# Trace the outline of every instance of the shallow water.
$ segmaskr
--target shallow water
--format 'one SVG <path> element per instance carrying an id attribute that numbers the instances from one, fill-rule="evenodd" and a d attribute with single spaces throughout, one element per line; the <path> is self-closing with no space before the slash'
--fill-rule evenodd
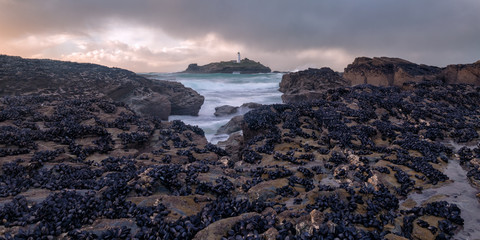
<path id="1" fill-rule="evenodd" d="M 181 120 L 188 124 L 197 125 L 205 131 L 207 140 L 213 143 L 227 139 L 229 135 L 214 135 L 221 126 L 226 124 L 233 116 L 243 114 L 250 109 L 240 109 L 238 113 L 223 117 L 218 117 L 214 116 L 215 108 L 223 105 L 240 106 L 245 103 L 253 102 L 263 104 L 270 104 L 281 103 L 281 97 L 282 93 L 278 91 L 279 86 L 282 76 L 280 73 L 259 74 L 196 74 L 174 73 L 148 73 L 148 78 L 180 82 L 186 86 L 192 88 L 200 94 L 205 97 L 205 101 L 197 117 L 191 116 L 170 116 L 168 120 Z"/>
<path id="2" fill-rule="evenodd" d="M 461 210 L 461 215 L 465 222 L 462 230 L 455 235 L 453 239 L 461 239 L 465 240 L 480 239 L 480 204 L 475 195 L 480 191 L 471 185 L 467 177 L 467 172 L 462 168 L 457 160 L 450 160 L 447 167 L 444 172 L 453 182 L 450 183 L 438 188 L 429 189 L 425 190 L 421 193 L 416 193 L 410 194 L 408 198 L 417 202 L 417 206 L 421 205 L 423 202 L 436 195 L 446 195 L 441 200 L 456 204 Z"/>

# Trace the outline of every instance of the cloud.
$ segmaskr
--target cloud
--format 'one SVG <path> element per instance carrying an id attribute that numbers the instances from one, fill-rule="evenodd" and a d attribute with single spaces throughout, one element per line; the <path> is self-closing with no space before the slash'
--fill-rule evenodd
<path id="1" fill-rule="evenodd" d="M 140 0 L 136 1 L 122 0 L 83 1 L 65 0 L 0 0 L 0 45 L 11 47 L 9 51 L 4 47 L 1 52 L 24 52 L 33 55 L 54 55 L 60 52 L 66 57 L 82 56 L 85 61 L 89 60 L 88 54 L 96 51 L 98 60 L 113 63 L 114 59 L 128 59 L 144 69 L 162 68 L 167 71 L 184 69 L 186 63 L 233 59 L 236 51 L 242 51 L 243 55 L 262 62 L 277 69 L 288 70 L 308 65 L 313 67 L 332 66 L 338 70 L 353 60 L 354 56 L 395 56 L 418 62 L 442 66 L 450 63 L 473 62 L 480 57 L 480 13 L 480 2 L 476 0 L 438 0 L 434 2 L 423 0 L 340 0 L 332 1 L 248 0 L 236 1 L 214 0 L 197 1 L 191 0 Z M 34 38 L 38 40 L 39 44 L 29 43 L 28 51 L 14 44 Z M 60 36 L 68 36 L 63 43 L 50 45 L 49 39 L 56 39 Z M 126 60 L 118 62 L 128 65 Z"/>

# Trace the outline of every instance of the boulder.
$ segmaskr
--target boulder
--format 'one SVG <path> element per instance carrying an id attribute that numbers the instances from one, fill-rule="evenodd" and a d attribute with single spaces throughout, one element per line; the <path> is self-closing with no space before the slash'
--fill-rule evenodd
<path id="1" fill-rule="evenodd" d="M 480 85 L 480 60 L 476 62 L 471 64 L 466 64 L 448 65 L 442 72 L 442 76 L 445 82 L 454 84 L 459 83 L 471 84 L 476 85 Z"/>
<path id="2" fill-rule="evenodd" d="M 222 219 L 213 223 L 209 225 L 204 229 L 198 232 L 193 239 L 195 240 L 210 239 L 214 240 L 217 239 L 219 240 L 227 234 L 228 230 L 230 230 L 237 222 L 251 218 L 256 216 L 260 216 L 260 214 L 253 212 L 251 213 L 245 213 L 239 216 L 227 218 Z"/>
<path id="3" fill-rule="evenodd" d="M 243 115 L 239 115 L 234 117 L 226 124 L 222 126 L 217 130 L 216 134 L 229 134 L 242 130 L 242 125 L 244 120 Z"/>
<path id="4" fill-rule="evenodd" d="M 238 107 L 236 107 L 228 105 L 224 105 L 215 108 L 215 111 L 214 115 L 218 117 L 234 114 L 238 112 Z"/>
<path id="5" fill-rule="evenodd" d="M 74 98 L 99 97 L 124 102 L 144 116 L 155 116 L 167 120 L 169 115 L 197 115 L 204 100 L 203 96 L 177 82 L 147 79 L 130 71 L 118 68 L 111 68 L 95 64 L 79 63 L 42 59 L 26 59 L 12 56 L 0 55 L 0 96 L 40 94 L 41 95 L 57 95 L 67 98 Z"/>
<path id="6" fill-rule="evenodd" d="M 134 111 L 144 116 L 148 115 L 152 115 L 160 117 L 162 119 L 167 119 L 171 112 L 171 103 L 167 96 L 158 94 L 159 93 L 153 93 L 150 97 L 146 98 L 133 98 L 129 104 Z"/>
<path id="7" fill-rule="evenodd" d="M 434 66 L 420 65 L 399 58 L 377 57 L 372 58 L 360 57 L 355 59 L 353 63 L 348 65 L 344 71 L 343 78 L 351 82 L 352 85 L 367 84 L 378 86 L 402 86 L 404 83 L 413 81 L 418 82 L 424 80 L 435 80 L 441 72 L 441 68 L 435 67 Z"/>
<path id="8" fill-rule="evenodd" d="M 280 87 L 279 91 L 283 92 L 282 99 L 285 102 L 295 102 L 313 99 L 321 96 L 323 92 L 333 88 L 349 86 L 349 82 L 344 80 L 340 75 L 329 68 L 314 69 L 310 68 L 306 70 L 283 75 L 282 80 L 279 85 Z"/>
<path id="9" fill-rule="evenodd" d="M 241 108 L 247 108 L 254 109 L 262 106 L 262 104 L 251 102 L 247 103 L 245 103 L 241 105 Z"/>
<path id="10" fill-rule="evenodd" d="M 227 140 L 218 142 L 217 144 L 220 148 L 225 149 L 230 156 L 231 156 L 231 160 L 235 162 L 239 160 L 240 160 L 240 158 L 239 154 L 241 149 L 242 149 L 243 143 L 243 135 L 240 131 L 235 133 L 231 134 Z"/>
<path id="11" fill-rule="evenodd" d="M 187 115 L 198 116 L 198 113 L 204 101 L 204 97 L 202 96 L 192 89 L 186 87 L 182 84 L 178 82 L 168 81 L 162 81 L 154 80 L 159 82 L 156 82 L 154 86 L 150 86 L 152 90 L 167 96 L 171 104 L 171 115 Z"/>
<path id="12" fill-rule="evenodd" d="M 288 179 L 284 178 L 280 179 L 278 179 L 267 181 L 262 182 L 252 187 L 247 191 L 248 195 L 251 200 L 266 201 L 269 199 L 274 198 L 277 196 L 277 189 L 279 189 L 285 186 L 288 186 Z"/>

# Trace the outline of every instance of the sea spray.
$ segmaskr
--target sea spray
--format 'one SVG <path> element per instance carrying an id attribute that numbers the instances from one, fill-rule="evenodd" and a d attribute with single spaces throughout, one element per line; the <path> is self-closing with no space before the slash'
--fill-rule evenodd
<path id="1" fill-rule="evenodd" d="M 199 116 L 180 116 L 178 115 L 170 116 L 169 120 L 181 120 L 188 124 L 196 125 L 204 130 L 208 141 L 215 143 L 226 139 L 229 135 L 214 135 L 221 126 L 226 124 L 233 116 L 243 114 L 249 109 L 244 108 L 240 108 L 236 114 L 219 117 L 214 116 L 215 108 L 223 105 L 240 106 L 245 103 L 252 102 L 263 104 L 270 104 L 281 103 L 281 94 L 278 90 L 282 75 L 281 73 L 256 74 L 196 74 L 174 73 L 149 73 L 148 77 L 154 79 L 174 81 L 180 82 L 186 86 L 193 89 L 205 97 L 205 101 L 199 113 Z"/>

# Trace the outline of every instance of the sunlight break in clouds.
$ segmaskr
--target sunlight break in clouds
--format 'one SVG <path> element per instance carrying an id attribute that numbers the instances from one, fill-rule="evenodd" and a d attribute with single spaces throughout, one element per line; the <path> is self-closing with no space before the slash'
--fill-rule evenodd
<path id="1" fill-rule="evenodd" d="M 76 51 L 74 51 L 62 54 L 61 59 L 70 61 L 91 62 L 112 66 L 130 69 L 140 72 L 157 71 L 162 71 L 171 72 L 184 70 L 188 64 L 193 62 L 206 63 L 210 61 L 216 61 L 219 56 L 233 58 L 232 51 L 237 51 L 242 47 L 225 42 L 212 33 L 205 36 L 206 37 L 186 40 L 179 40 L 171 37 L 158 30 L 142 26 L 129 25 L 124 22 L 113 22 L 108 23 L 108 28 L 103 32 L 98 32 L 94 34 L 95 38 L 91 38 L 87 42 L 83 41 L 77 40 L 76 45 Z"/>
<path id="2" fill-rule="evenodd" d="M 329 66 L 338 71 L 358 56 L 385 56 L 398 57 L 419 63 L 441 66 L 450 63 L 469 63 L 477 61 L 480 55 L 480 23 L 480 0 L 438 0 L 434 2 L 426 0 L 387 1 L 381 0 L 294 1 L 286 0 L 253 0 L 233 1 L 211 0 L 198 1 L 188 0 L 140 0 L 136 1 L 122 0 L 41 0 L 0 0 L 0 53 L 25 57 L 38 57 L 100 63 L 110 66 L 124 67 L 134 71 L 183 71 L 189 63 L 205 64 L 210 62 L 234 59 L 237 50 L 245 57 L 259 61 L 275 70 L 292 70 L 296 68 Z"/>

